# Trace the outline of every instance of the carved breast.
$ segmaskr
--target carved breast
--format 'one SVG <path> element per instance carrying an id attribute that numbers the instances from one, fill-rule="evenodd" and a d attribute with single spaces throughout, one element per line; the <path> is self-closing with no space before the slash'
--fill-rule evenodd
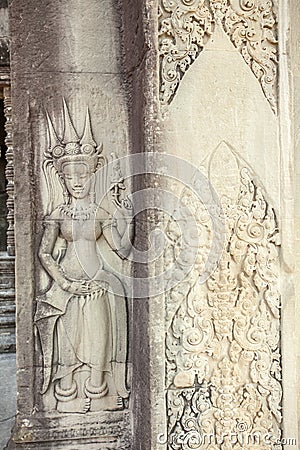
<path id="1" fill-rule="evenodd" d="M 61 222 L 60 232 L 62 238 L 69 242 L 73 241 L 82 240 L 95 241 L 101 236 L 102 232 L 102 228 L 100 222 L 92 219 L 81 220 L 79 219 L 66 219 Z"/>

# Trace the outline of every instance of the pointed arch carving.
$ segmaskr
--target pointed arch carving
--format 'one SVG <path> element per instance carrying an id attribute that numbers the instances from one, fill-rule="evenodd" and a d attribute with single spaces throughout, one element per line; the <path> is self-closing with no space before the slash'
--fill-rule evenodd
<path id="1" fill-rule="evenodd" d="M 160 0 L 159 5 L 159 35 L 160 73 L 160 96 L 161 102 L 165 105 L 171 103 L 178 88 L 180 81 L 188 69 L 202 51 L 213 31 L 213 19 L 208 0 L 196 0 L 192 1 L 180 0 Z"/>
<path id="2" fill-rule="evenodd" d="M 194 442 L 202 442 L 201 449 L 235 449 L 233 438 L 224 443 L 224 436 L 255 438 L 257 432 L 261 437 L 268 435 L 274 449 L 281 436 L 281 400 L 282 396 L 280 342 L 280 299 L 278 275 L 279 271 L 279 232 L 275 211 L 266 199 L 265 193 L 245 163 L 236 156 L 224 141 L 211 156 L 207 169 L 211 181 L 219 196 L 226 218 L 226 244 L 216 269 L 202 286 L 198 281 L 212 236 L 211 222 L 207 219 L 198 222 L 201 239 L 200 259 L 189 278 L 168 293 L 166 300 L 166 398 L 168 422 L 168 444 L 170 449 L 193 448 Z M 204 218 L 205 206 L 198 201 L 198 205 L 187 192 L 183 194 L 183 201 L 192 209 L 197 217 Z M 218 161 L 225 161 L 223 168 Z M 261 445 L 254 448 L 264 448 L 262 440 Z M 171 248 L 172 234 L 169 234 Z"/>
<path id="3" fill-rule="evenodd" d="M 181 80 L 188 69 L 202 51 L 213 32 L 217 23 L 221 25 L 233 44 L 241 54 L 244 60 L 260 83 L 262 90 L 274 113 L 277 113 L 278 55 L 277 0 L 160 0 L 159 11 L 159 44 L 160 66 L 160 98 L 163 105 L 171 103 L 179 86 Z"/>

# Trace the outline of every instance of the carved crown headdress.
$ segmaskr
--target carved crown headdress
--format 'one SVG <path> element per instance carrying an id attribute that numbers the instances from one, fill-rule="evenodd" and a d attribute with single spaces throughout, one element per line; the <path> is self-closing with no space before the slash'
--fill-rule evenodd
<path id="1" fill-rule="evenodd" d="M 49 142 L 49 147 L 44 153 L 47 160 L 51 160 L 56 170 L 61 174 L 65 163 L 74 162 L 83 162 L 90 167 L 91 172 L 95 172 L 99 166 L 100 158 L 102 161 L 103 157 L 99 155 L 102 151 L 102 145 L 98 146 L 97 145 L 93 137 L 89 112 L 88 107 L 87 109 L 83 133 L 80 139 L 73 125 L 65 99 L 63 99 L 63 106 L 64 128 L 63 135 L 61 139 L 58 137 L 48 113 L 46 113 L 48 126 Z"/>

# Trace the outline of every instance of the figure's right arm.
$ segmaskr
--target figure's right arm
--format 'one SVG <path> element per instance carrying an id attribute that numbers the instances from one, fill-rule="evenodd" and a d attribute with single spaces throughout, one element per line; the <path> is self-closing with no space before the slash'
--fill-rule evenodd
<path id="1" fill-rule="evenodd" d="M 53 256 L 54 249 L 60 230 L 60 221 L 56 214 L 57 210 L 56 210 L 44 221 L 44 233 L 40 245 L 38 255 L 41 263 L 50 276 L 60 287 L 62 289 L 72 294 L 79 295 L 83 295 L 92 292 L 95 290 L 90 280 L 72 280 L 65 276 L 65 274 L 62 268 L 58 262 Z"/>
<path id="2" fill-rule="evenodd" d="M 64 275 L 63 271 L 57 262 L 53 257 L 53 252 L 55 244 L 59 234 L 59 224 L 57 221 L 49 219 L 45 221 L 44 226 L 45 227 L 38 254 L 41 262 L 43 266 L 53 280 L 64 290 L 68 290 L 69 286 L 69 282 Z"/>

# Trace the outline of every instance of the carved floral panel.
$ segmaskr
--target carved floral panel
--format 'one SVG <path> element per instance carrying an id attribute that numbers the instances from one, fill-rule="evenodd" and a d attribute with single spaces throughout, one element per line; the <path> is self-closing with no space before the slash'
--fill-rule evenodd
<path id="1" fill-rule="evenodd" d="M 260 83 L 263 92 L 275 113 L 277 109 L 278 59 L 277 0 L 159 0 L 159 43 L 160 65 L 160 93 L 162 105 L 169 104 L 173 98 L 184 74 L 198 56 L 213 33 L 216 24 L 221 25 Z"/>
<path id="2" fill-rule="evenodd" d="M 197 448 L 214 450 L 219 449 L 225 450 L 248 448 L 262 449 L 267 448 L 279 449 L 282 397 L 280 359 L 280 297 L 278 286 L 279 256 L 279 233 L 275 212 L 268 202 L 262 189 L 254 179 L 250 170 L 232 152 L 226 144 L 221 144 L 209 163 L 209 177 L 219 195 L 226 219 L 226 236 L 224 250 L 216 268 L 202 285 L 198 281 L 208 254 L 212 238 L 211 222 L 205 206 L 194 198 L 190 192 L 184 192 L 183 199 L 197 216 L 201 244 L 199 257 L 190 276 L 182 283 L 169 291 L 166 300 L 166 401 L 168 420 L 168 450 Z M 170 230 L 175 225 L 169 225 L 169 247 L 166 252 L 166 262 L 171 259 L 178 236 Z M 218 167 L 221 161 L 225 161 L 223 170 Z"/>
<path id="3" fill-rule="evenodd" d="M 159 46 L 161 69 L 160 67 L 161 85 L 160 91 L 162 104 L 167 104 L 171 102 L 178 87 L 180 81 L 184 74 L 200 53 L 212 33 L 212 17 L 208 2 L 207 0 L 197 0 L 193 1 L 181 0 L 161 0 L 159 8 Z"/>

